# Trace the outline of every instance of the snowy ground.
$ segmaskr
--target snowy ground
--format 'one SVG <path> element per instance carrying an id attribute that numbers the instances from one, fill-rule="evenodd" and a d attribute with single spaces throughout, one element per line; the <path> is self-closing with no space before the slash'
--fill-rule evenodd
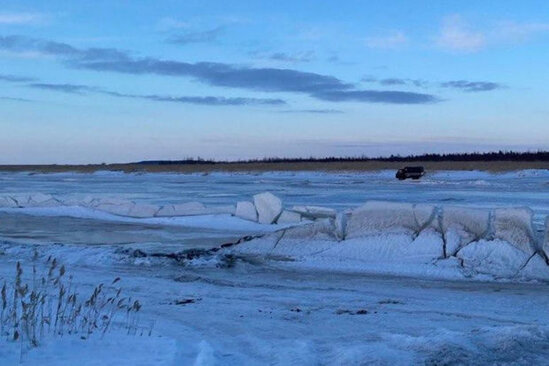
<path id="1" fill-rule="evenodd" d="M 478 279 L 435 280 L 352 271 L 317 269 L 313 266 L 297 266 L 292 262 L 260 260 L 228 262 L 222 254 L 178 262 L 169 258 L 135 256 L 135 248 L 147 253 L 169 253 L 194 248 L 211 248 L 246 235 L 268 232 L 277 229 L 223 216 L 191 217 L 174 220 L 121 219 L 84 210 L 62 208 L 11 209 L 0 213 L 0 235 L 1 239 L 0 276 L 4 279 L 12 278 L 17 259 L 29 268 L 34 249 L 38 250 L 42 264 L 51 254 L 65 263 L 79 290 L 86 294 L 100 282 L 110 284 L 113 278 L 120 277 L 125 292 L 143 303 L 142 325 L 147 328 L 154 322 L 153 335 L 129 336 L 119 330 L 86 340 L 68 336 L 45 339 L 41 346 L 21 354 L 20 345 L 12 342 L 0 341 L 1 365 L 59 365 L 192 365 L 291 364 L 308 365 L 379 364 L 396 365 L 423 364 L 545 364 L 549 356 L 549 293 L 546 282 L 483 281 Z M 225 205 L 267 190 L 273 191 L 289 204 L 314 204 L 337 208 L 355 207 L 370 199 L 428 203 L 457 202 L 462 205 L 479 207 L 528 206 L 534 210 L 536 223 L 540 225 L 549 211 L 549 173 L 537 171 L 496 175 L 474 172 L 437 173 L 420 182 L 395 182 L 389 172 L 365 174 L 287 174 L 186 176 L 182 175 L 66 174 L 44 175 L 0 174 L 0 194 L 37 192 L 77 198 L 87 195 L 121 197 L 154 204 L 195 200 L 212 205 Z"/>

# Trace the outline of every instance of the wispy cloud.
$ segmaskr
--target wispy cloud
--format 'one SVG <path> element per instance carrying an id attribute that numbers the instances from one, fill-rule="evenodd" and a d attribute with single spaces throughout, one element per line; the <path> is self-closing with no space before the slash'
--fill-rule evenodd
<path id="1" fill-rule="evenodd" d="M 23 76 L 4 74 L 0 74 L 0 81 L 13 82 L 29 82 L 34 81 L 37 79 L 30 77 Z"/>
<path id="2" fill-rule="evenodd" d="M 211 43 L 217 41 L 220 36 L 225 32 L 225 26 L 219 26 L 210 30 L 194 32 L 188 32 L 184 34 L 177 35 L 169 38 L 168 42 L 182 45 L 194 43 Z"/>
<path id="3" fill-rule="evenodd" d="M 499 22 L 494 28 L 492 37 L 503 42 L 525 42 L 540 34 L 549 34 L 549 23 L 534 22 L 520 23 L 508 21 L 504 22 Z"/>
<path id="4" fill-rule="evenodd" d="M 366 76 L 361 81 L 365 82 L 376 83 L 385 86 L 405 86 L 426 88 L 431 87 L 439 87 L 457 89 L 466 92 L 482 92 L 505 88 L 504 84 L 488 81 L 478 81 L 458 80 L 439 82 L 432 82 L 420 79 L 400 78 L 376 78 L 372 76 Z"/>
<path id="5" fill-rule="evenodd" d="M 28 99 L 24 98 L 14 97 L 4 96 L 0 96 L 0 100 L 12 101 L 19 102 L 32 102 L 33 100 Z"/>
<path id="6" fill-rule="evenodd" d="M 435 40 L 436 45 L 440 48 L 448 51 L 466 53 L 470 53 L 479 51 L 491 46 L 521 43 L 529 41 L 535 37 L 544 34 L 549 34 L 549 23 L 537 22 L 525 22 L 521 23 L 509 21 L 492 22 L 488 24 L 484 24 L 480 27 L 474 27 L 465 21 L 462 16 L 456 14 L 443 18 L 442 25 L 439 33 Z"/>
<path id="7" fill-rule="evenodd" d="M 402 91 L 391 91 L 369 90 L 345 90 L 341 91 L 330 91 L 318 92 L 313 95 L 317 98 L 325 101 L 338 102 L 351 101 L 356 102 L 381 103 L 404 104 L 428 104 L 440 102 L 441 99 L 430 94 Z"/>
<path id="8" fill-rule="evenodd" d="M 276 52 L 263 54 L 261 53 L 253 53 L 253 57 L 254 56 L 261 59 L 265 59 L 287 63 L 304 63 L 313 61 L 315 58 L 315 52 L 311 50 L 305 51 L 292 53 L 288 52 Z"/>
<path id="9" fill-rule="evenodd" d="M 175 29 L 188 29 L 191 25 L 189 22 L 183 21 L 170 17 L 165 17 L 161 19 L 160 20 L 157 26 L 158 30 L 165 31 Z"/>
<path id="10" fill-rule="evenodd" d="M 283 113 L 287 113 L 306 114 L 340 114 L 344 113 L 344 111 L 335 109 L 298 109 L 294 110 L 283 110 L 278 112 Z"/>
<path id="11" fill-rule="evenodd" d="M 46 15 L 38 13 L 0 13 L 0 24 L 5 25 L 24 25 L 39 24 L 43 23 L 47 19 Z"/>
<path id="12" fill-rule="evenodd" d="M 486 43 L 486 37 L 482 32 L 474 30 L 464 21 L 460 15 L 451 15 L 453 16 L 448 16 L 443 19 L 442 27 L 436 41 L 437 44 L 440 48 L 452 51 L 465 52 L 473 52 L 482 49 Z"/>
<path id="13" fill-rule="evenodd" d="M 501 84 L 493 82 L 481 81 L 475 81 L 477 82 L 462 80 L 458 80 L 456 81 L 450 81 L 441 83 L 440 86 L 447 88 L 452 88 L 461 90 L 467 92 L 477 92 L 490 91 L 503 88 L 505 87 Z"/>
<path id="14" fill-rule="evenodd" d="M 37 83 L 28 84 L 29 87 L 39 89 L 48 90 L 66 93 L 73 94 L 82 94 L 90 92 L 96 92 L 101 91 L 97 88 L 84 85 L 66 84 Z"/>
<path id="15" fill-rule="evenodd" d="M 366 46 L 371 48 L 388 49 L 393 49 L 401 46 L 407 43 L 408 39 L 404 33 L 400 31 L 395 31 L 386 35 L 367 37 L 365 41 Z"/>
<path id="16" fill-rule="evenodd" d="M 290 69 L 270 68 L 255 68 L 224 63 L 204 62 L 193 63 L 148 57 L 142 58 L 133 57 L 129 53 L 115 49 L 96 48 L 80 49 L 68 44 L 19 36 L 0 37 L 0 49 L 15 51 L 37 51 L 60 58 L 69 67 L 106 72 L 113 72 L 138 75 L 145 74 L 153 74 L 174 77 L 188 77 L 211 86 L 236 88 L 257 91 L 303 93 L 317 99 L 335 102 L 354 101 L 370 103 L 415 104 L 433 103 L 441 100 L 433 95 L 421 93 L 393 91 L 357 90 L 354 84 L 345 82 L 333 76 Z"/>
<path id="17" fill-rule="evenodd" d="M 151 94 L 152 95 L 143 95 L 123 93 L 112 91 L 97 87 L 77 84 L 32 83 L 27 85 L 28 87 L 65 93 L 83 95 L 90 93 L 96 93 L 116 97 L 148 100 L 158 102 L 164 102 L 219 106 L 257 105 L 283 105 L 287 103 L 283 100 L 279 99 L 261 98 L 253 98 L 235 97 L 231 98 L 212 96 L 167 96 Z"/>

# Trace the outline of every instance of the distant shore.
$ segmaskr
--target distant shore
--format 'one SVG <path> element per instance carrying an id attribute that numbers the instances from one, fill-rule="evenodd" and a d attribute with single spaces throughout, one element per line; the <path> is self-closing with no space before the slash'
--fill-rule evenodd
<path id="1" fill-rule="evenodd" d="M 406 166 L 424 166 L 427 171 L 454 170 L 476 170 L 494 172 L 501 172 L 531 169 L 549 169 L 549 161 L 464 161 L 394 162 L 372 160 L 368 161 L 328 162 L 255 162 L 218 163 L 170 164 L 166 165 L 156 164 L 104 164 L 82 165 L 0 165 L 0 172 L 20 172 L 53 173 L 68 172 L 91 173 L 99 171 L 117 171 L 129 173 L 143 172 L 156 173 L 198 173 L 221 172 L 257 172 L 280 171 L 319 171 L 323 172 L 352 171 L 356 172 L 365 171 L 394 170 Z"/>

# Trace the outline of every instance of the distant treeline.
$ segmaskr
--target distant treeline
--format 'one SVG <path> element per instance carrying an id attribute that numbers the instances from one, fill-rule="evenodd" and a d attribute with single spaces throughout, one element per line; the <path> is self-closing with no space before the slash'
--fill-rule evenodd
<path id="1" fill-rule="evenodd" d="M 549 161 L 549 151 L 526 152 L 499 151 L 497 152 L 485 152 L 437 154 L 429 154 L 402 156 L 398 155 L 392 155 L 388 157 L 330 157 L 318 158 L 314 157 L 304 158 L 282 158 L 274 157 L 270 158 L 229 161 L 211 160 L 199 158 L 192 158 L 181 160 L 157 160 L 136 162 L 136 164 L 149 165 L 182 165 L 205 164 L 228 164 L 251 163 L 292 163 L 325 162 L 361 162 L 374 161 L 397 162 L 435 162 L 458 161 L 512 161 L 516 162 L 521 161 Z"/>

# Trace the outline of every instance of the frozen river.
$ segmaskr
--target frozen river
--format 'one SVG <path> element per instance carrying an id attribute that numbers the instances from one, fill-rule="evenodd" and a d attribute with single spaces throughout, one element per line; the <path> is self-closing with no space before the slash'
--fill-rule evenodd
<path id="1" fill-rule="evenodd" d="M 435 280 L 298 268 L 275 262 L 238 260 L 230 265 L 215 258 L 181 263 L 165 257 L 145 258 L 135 255 L 134 249 L 167 253 L 193 248 L 209 248 L 232 242 L 245 235 L 273 231 L 263 225 L 242 222 L 230 217 L 185 218 L 180 220 L 126 219 L 63 207 L 0 210 L 0 278 L 9 280 L 17 260 L 28 268 L 37 249 L 41 262 L 49 256 L 56 256 L 74 276 L 74 285 L 86 293 L 99 282 L 107 283 L 120 276 L 126 292 L 143 302 L 142 323 L 154 323 L 154 336 L 144 338 L 113 334 L 84 342 L 68 337 L 45 340 L 41 346 L 28 352 L 22 362 L 27 365 L 102 364 L 140 365 L 360 365 L 549 364 L 549 291 L 546 283 L 534 281 L 521 283 Z M 549 211 L 549 171 L 523 171 L 500 174 L 477 172 L 436 172 L 419 181 L 396 181 L 393 172 L 353 173 L 284 173 L 195 175 L 98 173 L 94 174 L 54 174 L 0 173 L 0 195 L 50 194 L 61 200 L 114 197 L 158 205 L 195 201 L 211 206 L 231 205 L 265 191 L 270 191 L 282 199 L 284 206 L 317 205 L 341 209 L 357 207 L 368 200 L 377 200 L 493 208 L 527 206 L 533 210 L 535 225 L 541 235 L 542 222 Z M 19 364 L 20 350 L 10 342 L 0 344 L 0 364 Z"/>

